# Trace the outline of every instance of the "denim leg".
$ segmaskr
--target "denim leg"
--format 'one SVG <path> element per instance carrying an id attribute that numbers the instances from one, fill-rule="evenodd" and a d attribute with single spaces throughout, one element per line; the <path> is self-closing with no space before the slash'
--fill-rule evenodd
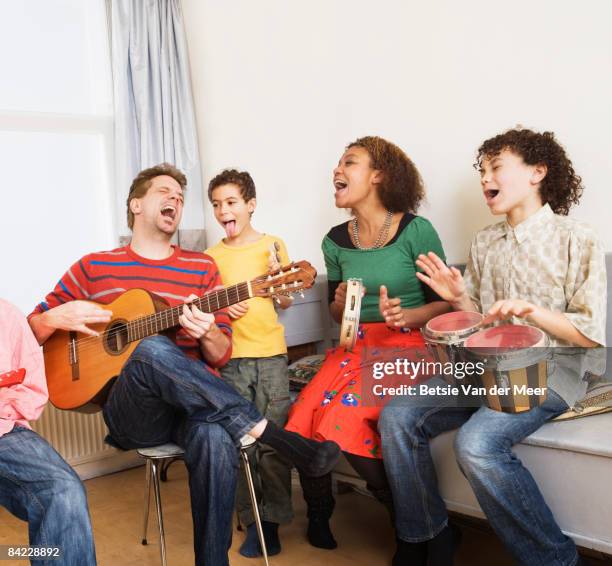
<path id="1" fill-rule="evenodd" d="M 233 358 L 221 371 L 223 378 L 234 387 L 239 394 L 255 403 L 256 408 L 270 421 L 282 428 L 286 423 L 289 406 L 289 387 L 287 369 L 287 357 L 282 355 L 262 358 Z M 287 523 L 293 518 L 291 495 L 291 482 L 290 467 L 269 445 L 257 444 L 249 450 L 249 458 L 261 514 L 263 520 L 281 524 Z M 241 464 L 241 471 L 238 477 L 236 505 L 241 523 L 248 525 L 255 522 L 245 474 Z"/>
<path id="2" fill-rule="evenodd" d="M 549 387 L 547 400 L 541 406 L 519 414 L 508 414 L 491 410 L 485 407 L 480 408 L 458 432 L 455 442 L 456 457 L 462 471 L 470 483 L 481 506 L 493 528 L 520 565 L 573 566 L 577 560 L 577 552 L 573 541 L 562 533 L 530 473 L 512 451 L 514 445 L 541 427 L 544 423 L 567 409 L 567 404 Z"/>
<path id="3" fill-rule="evenodd" d="M 59 563 L 66 566 L 88 566 L 96 564 L 93 537 L 84 487 L 76 473 L 44 439 L 31 430 L 18 426 L 0 438 L 0 503 L 18 518 L 29 522 L 29 545 L 56 546 L 61 548 L 63 558 L 59 561 L 35 560 L 31 563 L 36 566 L 52 566 Z"/>
<path id="4" fill-rule="evenodd" d="M 444 528 L 448 521 L 446 506 L 439 493 L 436 473 L 429 446 L 429 440 L 446 431 L 458 428 L 475 412 L 475 408 L 455 406 L 456 400 L 445 397 L 439 399 L 439 406 L 432 406 L 432 397 L 425 399 L 416 396 L 395 398 L 383 409 L 378 425 L 381 436 L 383 459 L 393 497 L 396 516 L 396 533 L 399 538 L 407 542 L 418 542 L 430 540 Z M 445 384 L 440 378 L 434 378 L 428 382 L 430 385 Z"/>
<path id="5" fill-rule="evenodd" d="M 189 474 L 189 481 L 194 534 L 194 548 L 197 566 L 225 566 L 229 564 L 228 555 L 232 537 L 232 514 L 238 466 L 238 452 L 230 436 L 221 425 L 183 419 L 176 426 L 171 439 L 185 449 L 184 457 Z"/>
<path id="6" fill-rule="evenodd" d="M 187 357 L 169 338 L 162 336 L 153 336 L 143 340 L 133 352 L 113 387 L 104 408 L 104 417 L 115 440 L 125 448 L 145 447 L 166 442 L 170 439 L 170 432 L 177 418 L 181 418 L 185 415 L 191 420 L 220 425 L 229 433 L 235 444 L 239 444 L 240 438 L 262 420 L 262 416 L 253 405 L 237 394 L 235 390 L 221 379 L 209 371 L 203 362 Z"/>

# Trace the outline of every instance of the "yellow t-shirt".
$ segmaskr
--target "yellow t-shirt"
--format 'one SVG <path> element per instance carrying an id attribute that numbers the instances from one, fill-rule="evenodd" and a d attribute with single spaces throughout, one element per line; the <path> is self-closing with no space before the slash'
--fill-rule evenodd
<path id="1" fill-rule="evenodd" d="M 244 316 L 236 320 L 232 319 L 233 343 L 232 358 L 254 357 L 259 358 L 287 353 L 283 324 L 278 322 L 278 318 L 272 299 L 257 297 L 248 301 L 249 309 Z M 280 246 L 280 263 L 284 265 L 289 263 L 288 254 L 284 242 L 279 238 L 264 234 L 258 241 L 242 246 L 228 246 L 222 241 L 204 252 L 213 257 L 219 269 L 224 286 L 235 284 L 252 279 L 267 272 L 270 247 L 277 241 Z"/>

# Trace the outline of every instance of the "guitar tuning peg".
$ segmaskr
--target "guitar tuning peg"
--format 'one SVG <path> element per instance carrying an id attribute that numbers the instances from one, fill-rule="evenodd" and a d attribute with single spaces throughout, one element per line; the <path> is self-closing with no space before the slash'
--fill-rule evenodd
<path id="1" fill-rule="evenodd" d="M 305 293 L 301 292 L 299 294 L 302 299 L 305 298 L 304 294 Z"/>
<path id="2" fill-rule="evenodd" d="M 279 297 L 278 296 L 276 297 L 275 298 L 276 303 L 280 305 L 281 303 L 281 301 Z"/>

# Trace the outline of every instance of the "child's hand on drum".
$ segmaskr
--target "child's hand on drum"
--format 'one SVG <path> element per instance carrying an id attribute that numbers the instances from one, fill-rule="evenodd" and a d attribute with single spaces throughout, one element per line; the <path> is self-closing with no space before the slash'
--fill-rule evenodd
<path id="1" fill-rule="evenodd" d="M 465 283 L 460 271 L 454 267 L 448 267 L 434 252 L 430 252 L 426 255 L 420 254 L 415 262 L 418 267 L 422 269 L 424 273 L 416 271 L 416 275 L 419 280 L 426 284 L 443 299 L 451 303 L 456 303 L 465 297 Z"/>
<path id="2" fill-rule="evenodd" d="M 386 286 L 382 285 L 380 286 L 379 309 L 384 319 L 387 326 L 396 328 L 405 326 L 404 321 L 404 313 L 400 305 L 401 301 L 400 298 L 389 298 Z"/>
<path id="3" fill-rule="evenodd" d="M 227 311 L 231 319 L 234 320 L 238 319 L 242 317 L 247 313 L 249 309 L 249 304 L 245 301 L 240 302 L 228 307 Z"/>
<path id="4" fill-rule="evenodd" d="M 496 302 L 487 312 L 482 324 L 484 325 L 489 324 L 497 320 L 506 320 L 515 317 L 526 319 L 537 310 L 537 306 L 524 300 L 513 299 L 515 300 L 501 300 Z"/>

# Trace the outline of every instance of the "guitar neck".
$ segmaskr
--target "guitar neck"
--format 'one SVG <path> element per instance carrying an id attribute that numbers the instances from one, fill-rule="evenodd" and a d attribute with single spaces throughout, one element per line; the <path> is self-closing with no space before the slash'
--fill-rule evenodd
<path id="1" fill-rule="evenodd" d="M 164 331 L 179 325 L 179 317 L 182 313 L 183 305 L 178 305 L 157 312 L 153 314 L 134 319 L 126 324 L 130 343 Z M 192 301 L 202 312 L 211 313 L 252 297 L 250 287 L 248 282 L 241 283 L 208 293 Z"/>

